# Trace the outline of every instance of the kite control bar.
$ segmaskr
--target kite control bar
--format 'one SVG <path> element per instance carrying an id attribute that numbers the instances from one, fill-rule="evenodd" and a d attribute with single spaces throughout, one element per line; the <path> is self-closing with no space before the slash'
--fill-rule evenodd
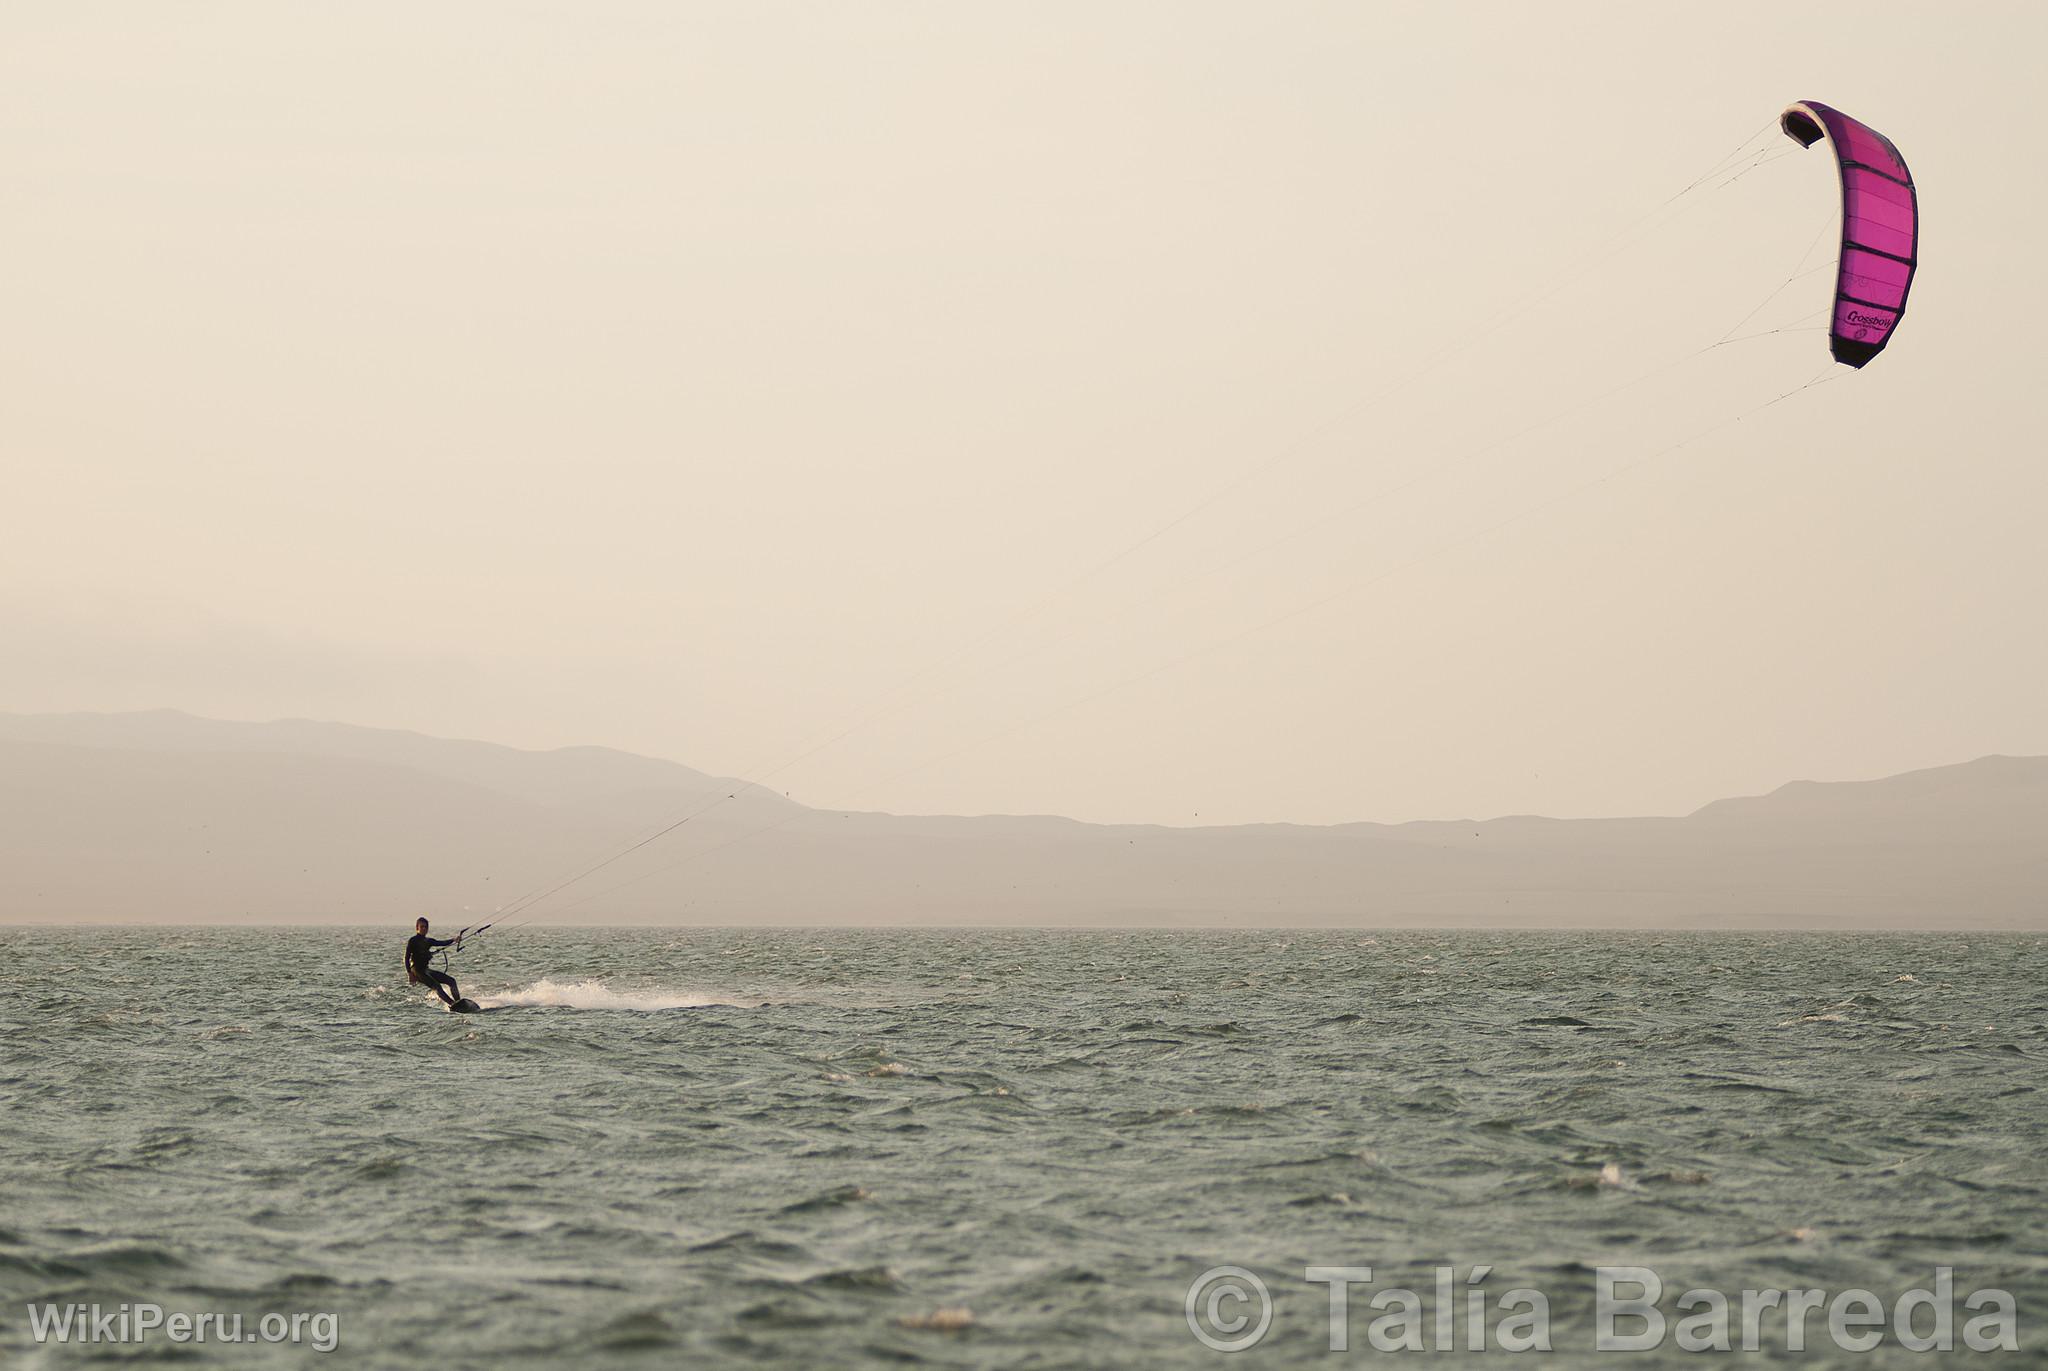
<path id="1" fill-rule="evenodd" d="M 446 959 L 451 952 L 462 950 L 465 937 L 479 935 L 495 925 L 491 922 L 474 929 L 467 927 L 459 930 L 449 945 L 435 950 L 434 954 Z"/>

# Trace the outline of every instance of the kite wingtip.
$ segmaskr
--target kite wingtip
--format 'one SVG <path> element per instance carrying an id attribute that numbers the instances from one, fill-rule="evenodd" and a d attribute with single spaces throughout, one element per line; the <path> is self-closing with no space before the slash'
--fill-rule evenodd
<path id="1" fill-rule="evenodd" d="M 1803 147 L 1810 148 L 1825 136 L 1825 129 L 1813 111 L 1813 102 L 1800 101 L 1788 106 L 1781 114 L 1779 122 L 1782 131 Z"/>

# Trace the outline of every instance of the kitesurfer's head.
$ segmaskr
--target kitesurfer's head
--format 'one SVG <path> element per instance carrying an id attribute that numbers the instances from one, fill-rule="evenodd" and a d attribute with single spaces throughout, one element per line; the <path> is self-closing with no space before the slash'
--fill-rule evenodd
<path id="1" fill-rule="evenodd" d="M 427 918 L 423 916 L 416 920 L 416 930 L 421 933 L 427 933 L 429 926 L 429 922 Z"/>

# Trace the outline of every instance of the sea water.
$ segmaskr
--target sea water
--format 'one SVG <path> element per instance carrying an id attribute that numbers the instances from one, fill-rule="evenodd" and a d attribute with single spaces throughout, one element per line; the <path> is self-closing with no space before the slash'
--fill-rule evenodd
<path id="1" fill-rule="evenodd" d="M 264 1317 L 323 1316 L 337 1345 L 324 1364 L 382 1366 L 1336 1366 L 1389 1358 L 1371 1344 L 1375 1294 L 1415 1291 L 1430 1365 L 1494 1359 L 1502 1297 L 1519 1287 L 1544 1292 L 1552 1350 L 1526 1365 L 1697 1364 L 1673 1343 L 1626 1358 L 1595 1352 L 1601 1269 L 1647 1267 L 1666 1283 L 1665 1311 L 1684 1289 L 1867 1291 L 1889 1304 L 1950 1268 L 1957 1345 L 1971 1291 L 2009 1293 L 2023 1362 L 2048 1350 L 2048 939 L 2035 935 L 520 929 L 486 934 L 452 968 L 487 1013 L 451 1016 L 403 982 L 397 928 L 0 928 L 0 1359 L 34 1367 L 133 1358 L 236 1367 L 305 1366 L 317 1353 L 253 1333 Z M 54 1340 L 31 1314 L 92 1306 L 240 1318 L 249 1341 Z M 1810 1365 L 1932 1364 L 1886 1333 L 1874 1357 L 1837 1349 L 1822 1309 L 1805 1327 Z M 1780 1314 L 1759 1326 L 1761 1352 L 1788 1356 Z M 1260 1327 L 1247 1351 L 1212 1350 Z"/>

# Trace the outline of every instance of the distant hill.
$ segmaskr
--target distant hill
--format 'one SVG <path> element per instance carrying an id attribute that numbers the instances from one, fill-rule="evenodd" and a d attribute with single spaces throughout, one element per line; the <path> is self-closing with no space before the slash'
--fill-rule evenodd
<path id="1" fill-rule="evenodd" d="M 139 715 L 0 715 L 0 920 L 349 921 L 479 912 L 560 880 L 689 813 L 700 817 L 535 909 L 562 922 L 1327 925 L 1481 924 L 1547 926 L 2048 928 L 2048 758 L 1995 757 L 1867 782 L 1793 783 L 1764 796 L 1719 801 L 1683 818 L 1541 819 L 1188 829 L 1090 825 L 1057 818 L 940 818 L 820 811 L 676 764 L 595 747 L 539 752 L 313 721 L 229 723 L 158 711 Z"/>
<path id="2" fill-rule="evenodd" d="M 444 739 L 416 733 L 297 719 L 258 723 L 216 721 L 170 710 L 120 714 L 0 714 L 0 739 L 158 752 L 233 752 L 354 760 L 404 768 L 513 795 L 546 805 L 566 807 L 636 795 L 693 796 L 736 790 L 746 783 L 705 774 L 679 764 L 599 747 L 570 747 L 541 753 L 477 741 Z"/>

